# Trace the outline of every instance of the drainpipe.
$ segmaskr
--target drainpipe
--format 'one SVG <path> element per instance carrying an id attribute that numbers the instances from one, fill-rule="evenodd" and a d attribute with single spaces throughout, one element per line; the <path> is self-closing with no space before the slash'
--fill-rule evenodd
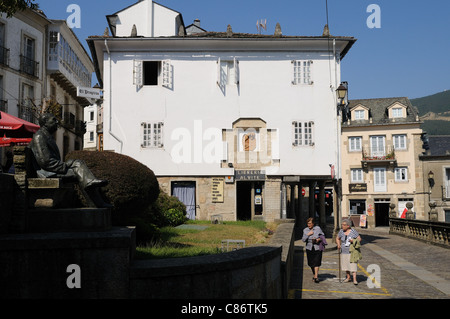
<path id="1" fill-rule="evenodd" d="M 105 40 L 105 46 L 108 54 L 109 64 L 109 133 L 114 139 L 120 143 L 120 154 L 122 153 L 123 149 L 123 141 L 116 136 L 112 131 L 112 63 L 111 54 L 106 38 Z"/>

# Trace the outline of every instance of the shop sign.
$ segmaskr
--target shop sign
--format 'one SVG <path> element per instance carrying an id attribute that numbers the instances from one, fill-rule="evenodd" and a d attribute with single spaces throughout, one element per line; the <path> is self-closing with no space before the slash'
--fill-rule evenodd
<path id="1" fill-rule="evenodd" d="M 212 202 L 215 203 L 223 203 L 224 201 L 224 179 L 222 178 L 214 178 L 212 182 Z"/>
<path id="2" fill-rule="evenodd" d="M 349 184 L 349 191 L 352 192 L 367 192 L 367 184 Z"/>
<path id="3" fill-rule="evenodd" d="M 263 170 L 236 170 L 235 173 L 235 181 L 265 181 L 265 176 L 266 178 L 265 171 Z"/>

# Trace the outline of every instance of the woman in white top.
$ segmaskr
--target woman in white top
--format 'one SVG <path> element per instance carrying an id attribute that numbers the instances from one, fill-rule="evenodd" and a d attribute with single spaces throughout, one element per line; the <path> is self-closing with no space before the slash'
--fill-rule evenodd
<path id="1" fill-rule="evenodd" d="M 342 228 L 339 232 L 336 239 L 337 246 L 340 251 L 341 249 L 341 260 L 342 270 L 346 271 L 347 278 L 343 282 L 350 282 L 351 279 L 350 274 L 351 272 L 353 276 L 353 282 L 356 286 L 358 283 L 356 278 L 357 270 L 357 263 L 351 263 L 350 260 L 351 253 L 350 252 L 350 246 L 354 239 L 358 239 L 361 243 L 361 238 L 359 234 L 355 229 L 351 228 L 352 222 L 347 219 L 342 221 Z"/>

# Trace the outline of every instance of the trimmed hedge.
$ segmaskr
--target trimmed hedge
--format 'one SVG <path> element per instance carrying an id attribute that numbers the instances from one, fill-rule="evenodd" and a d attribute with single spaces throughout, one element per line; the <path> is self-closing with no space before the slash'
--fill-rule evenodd
<path id="1" fill-rule="evenodd" d="M 91 170 L 96 177 L 100 179 L 105 179 L 109 181 L 109 185 L 103 188 L 103 193 L 110 203 L 114 205 L 113 214 L 113 223 L 119 225 L 123 225 L 132 217 L 141 216 L 143 212 L 153 203 L 157 200 L 160 191 L 158 182 L 152 170 L 139 162 L 128 156 L 112 152 L 84 151 L 75 151 L 68 154 L 65 160 L 74 159 L 83 160 Z"/>
<path id="2" fill-rule="evenodd" d="M 152 170 L 139 162 L 128 156 L 112 152 L 84 151 L 73 151 L 66 156 L 66 160 L 73 159 L 83 160 L 97 178 L 109 180 L 109 185 L 102 189 L 107 200 L 114 205 L 112 213 L 112 222 L 114 226 L 136 226 L 136 237 L 138 244 L 147 242 L 159 237 L 159 228 L 167 226 L 177 226 L 183 224 L 186 220 L 186 206 L 175 197 L 168 195 L 159 189 L 159 184 Z"/>

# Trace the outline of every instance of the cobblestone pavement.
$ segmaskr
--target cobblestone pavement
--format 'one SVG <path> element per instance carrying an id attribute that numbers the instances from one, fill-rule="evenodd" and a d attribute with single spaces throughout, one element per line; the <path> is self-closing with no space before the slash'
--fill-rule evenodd
<path id="1" fill-rule="evenodd" d="M 339 299 L 343 298 L 356 299 L 390 299 L 394 298 L 407 299 L 450 299 L 450 249 L 432 245 L 395 235 L 391 235 L 386 231 L 371 231 L 358 229 L 361 235 L 363 242 L 361 250 L 363 258 L 359 263 L 357 276 L 358 284 L 339 282 L 339 259 L 335 244 L 330 244 L 323 254 L 322 265 L 319 272 L 319 283 L 313 283 L 312 278 L 312 272 L 307 264 L 306 255 L 301 241 L 296 241 L 295 247 L 294 270 L 291 279 L 289 299 Z M 342 271 L 341 280 L 345 279 L 345 273 Z M 375 281 L 371 280 L 371 274 Z"/>

